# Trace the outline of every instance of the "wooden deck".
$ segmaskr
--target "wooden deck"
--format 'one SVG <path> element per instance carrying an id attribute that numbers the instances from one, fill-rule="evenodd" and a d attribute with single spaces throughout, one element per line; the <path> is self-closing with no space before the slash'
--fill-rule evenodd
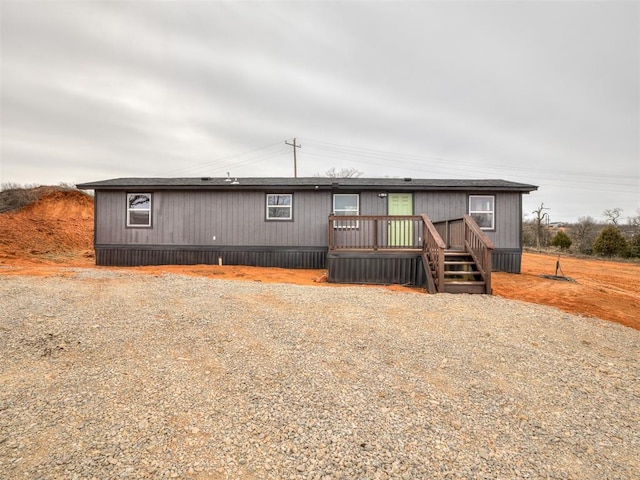
<path id="1" fill-rule="evenodd" d="M 421 282 L 429 293 L 491 293 L 491 256 L 494 245 L 470 216 L 434 223 L 425 215 L 413 216 L 341 216 L 329 215 L 329 253 L 329 281 L 344 281 L 362 283 L 395 283 L 399 277 L 401 283 Z M 412 265 L 420 258 L 424 272 L 421 276 Z M 350 262 L 348 275 L 340 263 L 340 259 Z M 400 257 L 404 257 L 406 265 L 398 263 Z M 398 270 L 403 270 L 405 274 L 399 274 Z"/>

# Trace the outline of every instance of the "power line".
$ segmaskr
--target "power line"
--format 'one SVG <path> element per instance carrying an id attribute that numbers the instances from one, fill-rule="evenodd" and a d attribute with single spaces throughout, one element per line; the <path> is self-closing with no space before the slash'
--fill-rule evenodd
<path id="1" fill-rule="evenodd" d="M 425 160 L 436 160 L 439 164 L 450 165 L 458 165 L 462 167 L 477 167 L 478 165 L 472 162 L 465 162 L 437 156 L 409 154 L 405 153 L 384 151 L 361 147 L 305 139 L 305 142 L 312 147 L 321 150 L 342 154 L 348 154 L 358 157 L 383 159 L 387 161 L 393 160 L 402 161 L 413 164 L 418 160 L 422 165 Z M 604 175 L 600 173 L 574 172 L 543 169 L 521 166 L 510 166 L 491 164 L 484 162 L 482 164 L 483 169 L 510 170 L 572 176 L 591 177 L 596 177 L 600 181 Z M 628 175 L 605 174 L 604 176 L 614 179 L 629 179 Z"/>
<path id="2" fill-rule="evenodd" d="M 406 172 L 407 168 L 428 173 L 431 177 L 435 174 L 444 175 L 461 172 L 467 175 L 472 174 L 485 177 L 493 171 L 499 176 L 506 170 L 510 171 L 509 175 L 530 182 L 542 183 L 550 187 L 577 189 L 587 189 L 591 191 L 616 192 L 623 194 L 637 193 L 637 177 L 625 175 L 604 174 L 595 174 L 580 172 L 557 171 L 528 167 L 495 165 L 482 162 L 482 164 L 448 159 L 443 157 L 376 150 L 369 148 L 318 141 L 309 139 L 304 141 L 310 149 L 306 155 L 314 157 L 358 165 L 381 166 Z M 282 144 L 277 142 L 243 152 L 226 155 L 207 162 L 170 171 L 167 175 L 207 168 L 232 169 L 271 159 L 285 152 L 268 150 Z M 295 137 L 292 143 L 287 141 L 284 143 L 292 147 L 294 155 L 294 177 L 297 177 L 297 165 L 296 150 L 301 147 Z M 427 166 L 424 160 L 433 160 L 436 162 L 429 162 Z"/>
<path id="3" fill-rule="evenodd" d="M 171 171 L 166 173 L 167 176 L 172 176 L 176 174 L 205 168 L 209 168 L 220 165 L 224 165 L 223 161 L 232 161 L 238 158 L 268 149 L 281 144 L 278 142 L 275 143 L 256 148 L 248 151 L 226 155 L 207 162 Z M 280 151 L 275 153 L 281 153 Z M 241 164 L 236 164 L 237 166 Z"/>
<path id="4" fill-rule="evenodd" d="M 397 169 L 406 172 L 408 163 L 412 170 L 425 171 L 431 176 L 435 173 L 443 175 L 449 175 L 452 171 L 465 173 L 465 175 L 474 174 L 486 178 L 489 169 L 476 165 L 472 168 L 459 166 L 451 166 L 438 164 L 426 166 L 423 164 L 419 164 L 397 160 L 387 159 L 380 161 L 363 159 L 353 160 L 345 160 L 341 157 L 340 161 L 344 163 L 349 163 L 358 165 L 383 166 L 393 169 Z M 529 174 L 525 175 L 521 174 L 510 174 L 510 177 L 520 178 L 524 181 L 539 181 L 548 185 L 553 185 L 557 182 L 562 182 L 559 186 L 570 188 L 588 188 L 595 191 L 614 191 L 622 193 L 634 193 L 634 191 L 628 191 L 620 188 L 623 187 L 629 187 L 633 188 L 635 184 L 623 183 L 619 181 L 607 182 L 600 179 L 592 180 L 549 178 L 549 176 Z M 336 160 L 335 157 L 319 153 L 307 152 L 307 157 L 316 157 L 325 159 Z M 600 187 L 611 184 L 612 188 L 606 189 Z M 573 187 L 569 184 L 576 184 L 579 186 Z"/>

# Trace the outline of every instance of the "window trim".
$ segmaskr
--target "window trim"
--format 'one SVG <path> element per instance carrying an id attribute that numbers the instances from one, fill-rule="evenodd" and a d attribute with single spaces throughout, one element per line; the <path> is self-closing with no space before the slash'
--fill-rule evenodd
<path id="1" fill-rule="evenodd" d="M 148 192 L 126 192 L 126 227 L 129 228 L 153 228 L 153 197 L 152 193 Z M 144 195 L 148 196 L 149 200 L 149 209 L 134 209 L 130 208 L 130 197 L 134 195 Z M 147 224 L 132 224 L 131 221 L 130 214 L 132 211 L 143 212 L 148 212 L 149 219 Z"/>
<path id="2" fill-rule="evenodd" d="M 294 201 L 294 193 L 283 193 L 267 192 L 265 195 L 265 221 L 283 222 L 284 221 L 294 221 L 294 211 L 293 207 Z M 290 201 L 289 205 L 269 205 L 269 197 L 274 195 L 281 196 L 286 196 L 290 197 Z M 289 208 L 289 217 L 269 217 L 269 207 L 285 208 Z"/>
<path id="3" fill-rule="evenodd" d="M 469 194 L 468 199 L 468 214 L 473 217 L 473 214 L 491 214 L 491 227 L 483 227 L 479 225 L 480 229 L 484 231 L 496 231 L 496 195 L 490 194 Z M 483 197 L 490 198 L 492 202 L 492 210 L 472 210 L 472 199 L 479 197 Z"/>
<path id="4" fill-rule="evenodd" d="M 332 214 L 337 217 L 342 215 L 337 214 L 337 211 L 346 212 L 348 210 L 336 210 L 335 199 L 339 196 L 356 196 L 356 212 L 347 214 L 352 215 L 360 216 L 360 193 L 334 193 L 332 196 Z M 341 222 L 338 220 L 334 220 L 334 229 L 355 229 L 359 228 L 359 221 L 356 221 L 355 224 L 345 224 L 346 222 Z"/>

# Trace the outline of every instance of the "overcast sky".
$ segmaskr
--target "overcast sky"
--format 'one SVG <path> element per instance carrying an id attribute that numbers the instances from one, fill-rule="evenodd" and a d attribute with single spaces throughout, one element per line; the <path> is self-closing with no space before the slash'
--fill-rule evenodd
<path id="1" fill-rule="evenodd" d="M 572 221 L 587 214 L 601 220 L 604 209 L 622 208 L 625 219 L 640 207 L 640 1 L 353 2 L 79 1 L 0 1 L 1 147 L 0 183 L 78 183 L 120 177 L 179 176 L 293 176 L 293 149 L 284 142 L 298 138 L 298 176 L 321 174 L 332 167 L 360 169 L 365 177 L 464 178 L 499 178 L 538 185 L 540 190 L 524 197 L 525 214 L 544 202 L 552 221 Z"/>

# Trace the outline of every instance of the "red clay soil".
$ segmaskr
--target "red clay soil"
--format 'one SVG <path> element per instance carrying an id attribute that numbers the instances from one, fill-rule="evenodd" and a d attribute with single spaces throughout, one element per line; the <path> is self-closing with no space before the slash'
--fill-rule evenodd
<path id="1" fill-rule="evenodd" d="M 7 212 L 0 214 L 0 263 L 29 261 L 40 262 L 64 263 L 66 259 L 81 256 L 93 256 L 93 216 L 94 210 L 92 197 L 80 191 L 41 187 L 42 194 L 38 200 L 16 212 Z"/>
<path id="2" fill-rule="evenodd" d="M 494 294 L 503 297 L 553 306 L 568 312 L 601 318 L 635 328 L 640 330 L 640 264 L 591 259 L 576 258 L 564 256 L 559 257 L 562 274 L 574 280 L 573 282 L 542 278 L 541 274 L 554 276 L 557 256 L 543 254 L 523 253 L 522 274 L 493 273 L 492 278 Z"/>
<path id="3" fill-rule="evenodd" d="M 502 297 L 553 306 L 568 312 L 601 318 L 640 330 L 640 264 L 567 257 L 560 258 L 562 272 L 575 281 L 550 280 L 540 275 L 554 275 L 557 256 L 543 254 L 523 253 L 522 274 L 493 273 L 493 293 Z M 17 212 L 0 214 L 0 275 L 72 275 L 65 267 L 108 268 L 95 266 L 93 255 L 93 199 L 82 192 L 56 189 L 43 195 L 37 202 Z M 329 286 L 319 281 L 326 271 L 232 266 L 196 265 L 192 266 L 158 266 L 127 268 L 126 269 L 150 274 L 173 273 L 224 279 Z M 390 289 L 422 293 L 423 289 L 389 286 Z"/>

